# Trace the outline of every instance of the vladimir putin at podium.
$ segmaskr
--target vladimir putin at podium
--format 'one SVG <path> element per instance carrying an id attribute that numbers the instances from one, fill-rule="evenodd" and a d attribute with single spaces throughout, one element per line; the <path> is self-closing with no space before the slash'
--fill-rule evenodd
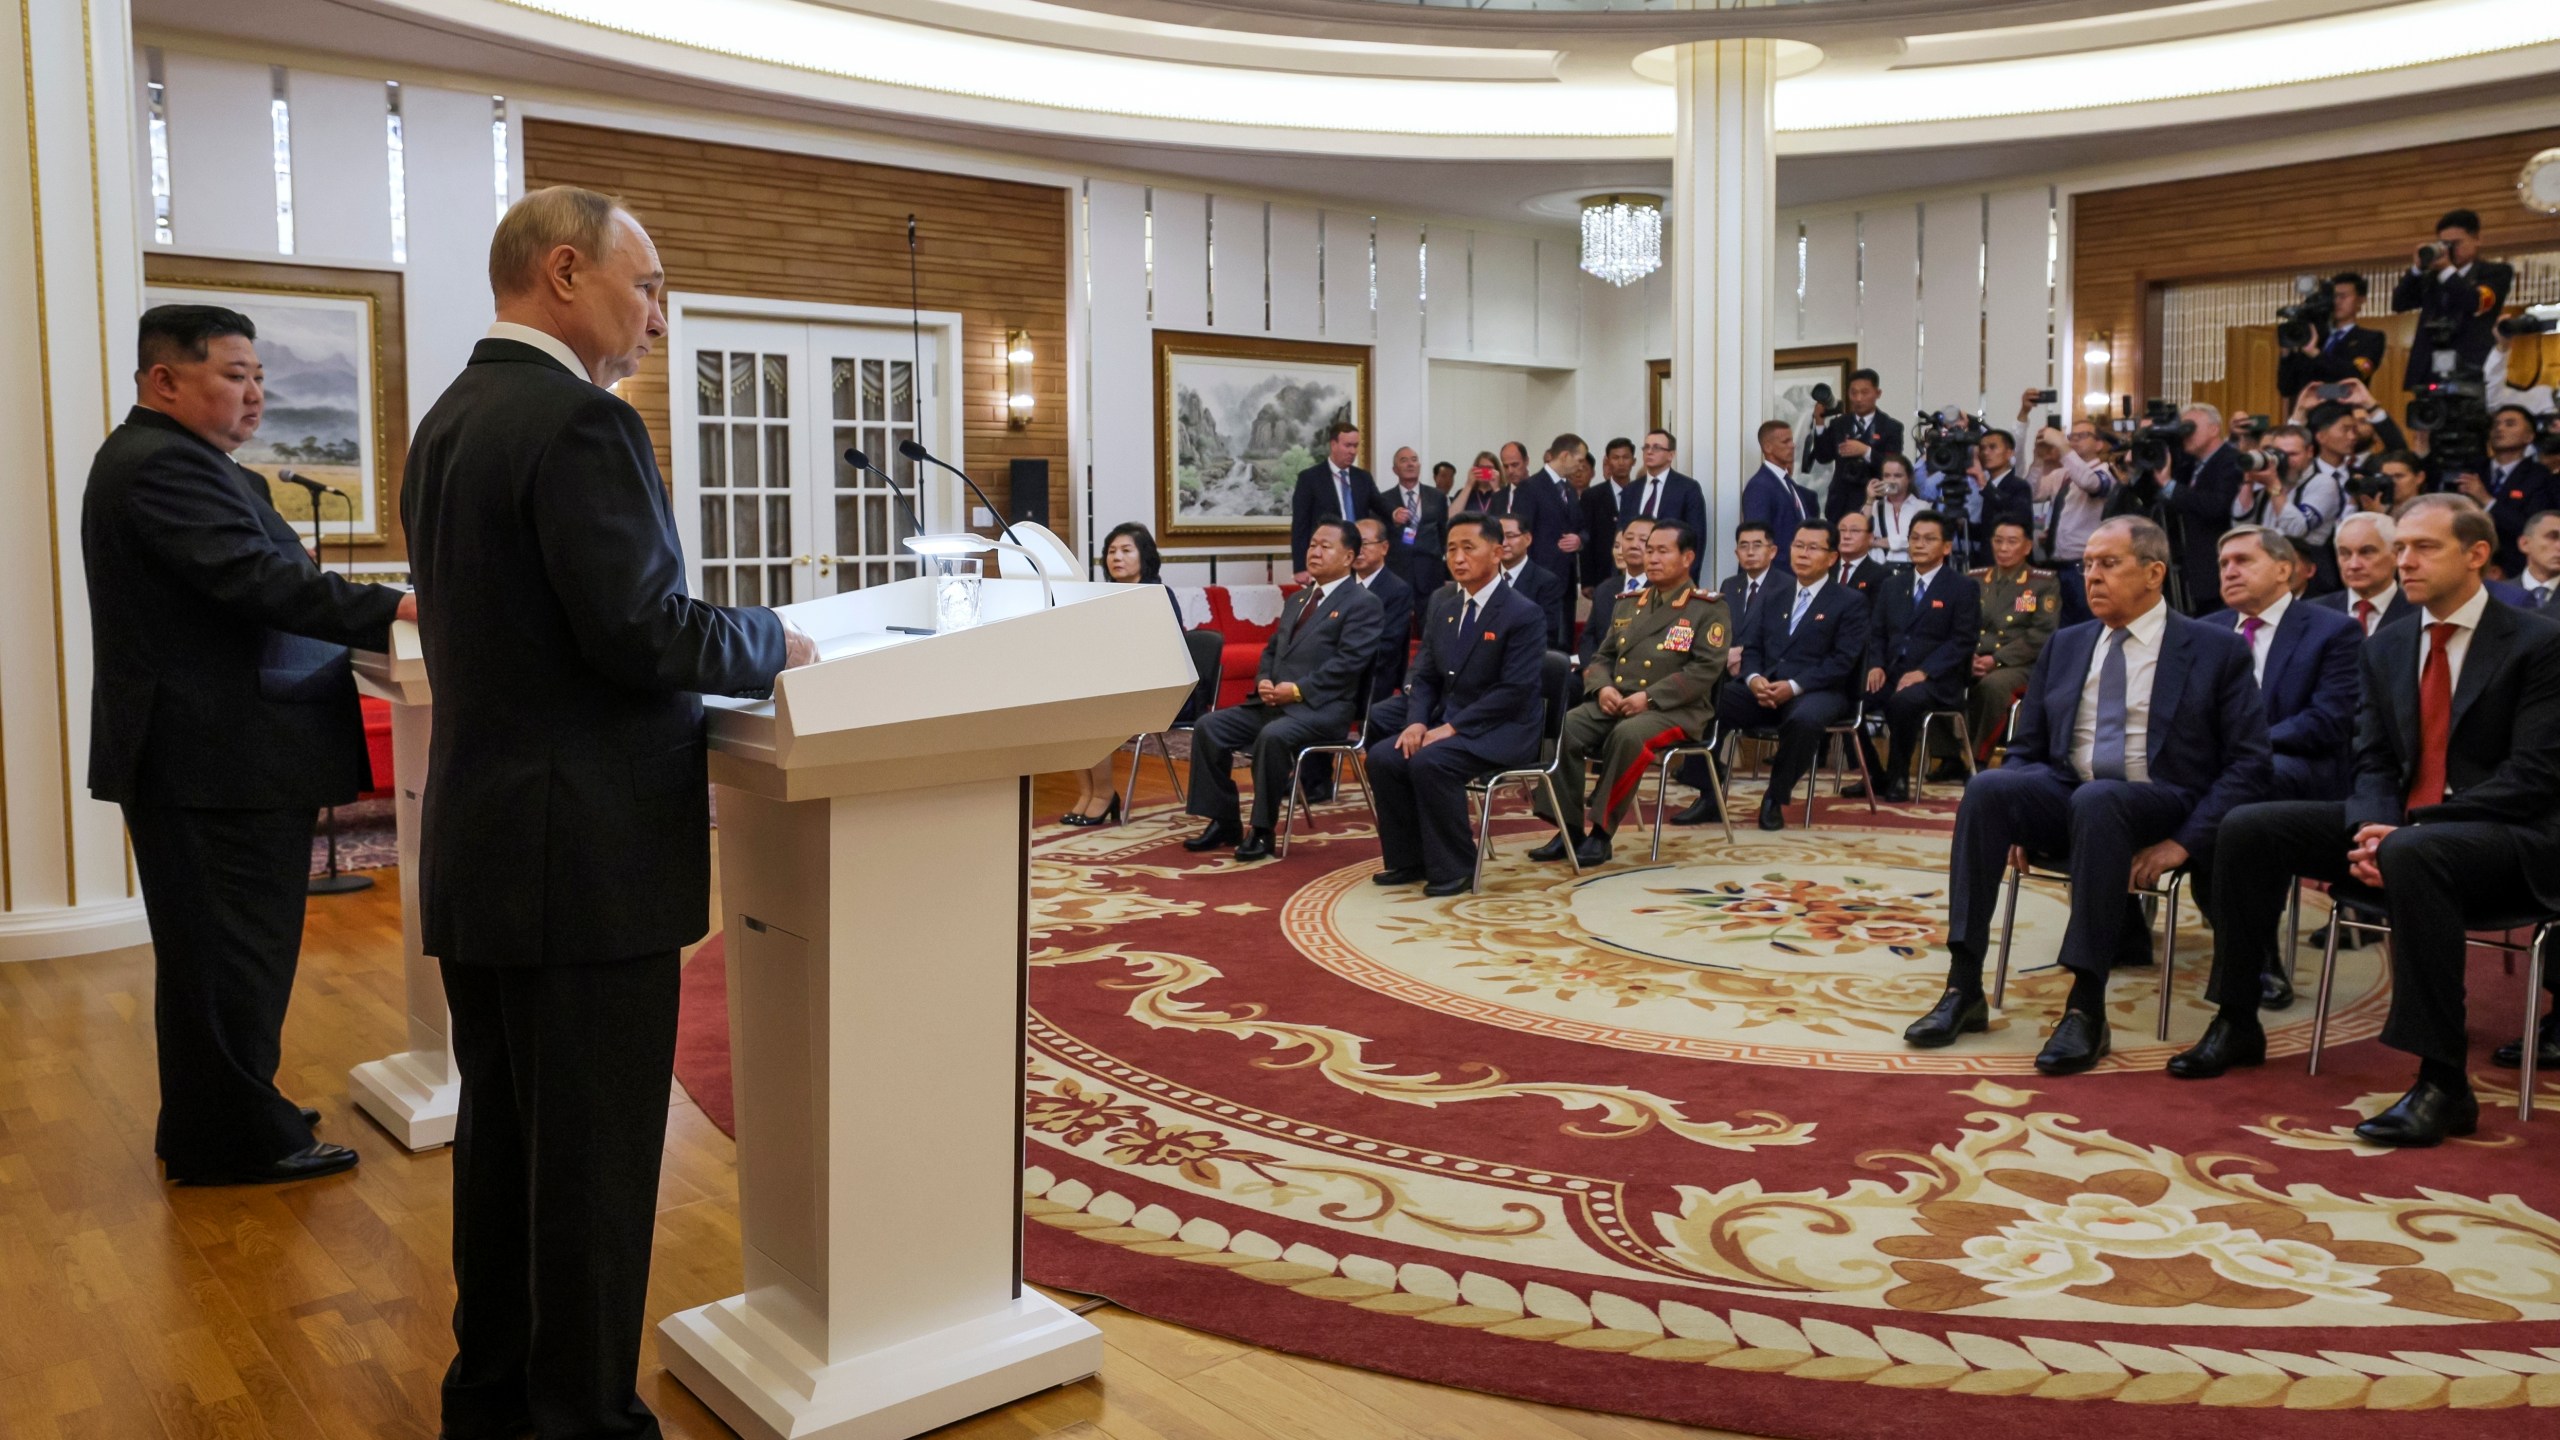
<path id="1" fill-rule="evenodd" d="M 1311 582 L 1290 596 L 1273 636 L 1263 649 L 1253 699 L 1213 712 L 1195 727 L 1187 808 L 1209 822 L 1184 848 L 1196 854 L 1232 845 L 1239 860 L 1271 859 L 1273 834 L 1298 753 L 1310 745 L 1342 742 L 1359 711 L 1364 682 L 1376 660 L 1384 612 L 1381 600 L 1350 577 L 1361 534 L 1350 521 L 1317 520 L 1305 546 L 1304 563 Z M 1239 832 L 1239 801 L 1231 763 L 1235 751 L 1251 749 L 1254 793 L 1250 831 Z"/>
<path id="2" fill-rule="evenodd" d="M 456 1355 L 443 1380 L 443 1432 L 451 1440 L 519 1436 L 657 1436 L 658 1423 L 634 1390 L 676 1029 L 679 949 L 704 935 L 709 904 L 707 765 L 699 694 L 762 694 L 784 668 L 814 659 L 814 645 L 770 609 L 712 607 L 687 595 L 677 529 L 641 418 L 606 387 L 631 375 L 665 331 L 659 258 L 638 221 L 604 196 L 561 186 L 526 195 L 498 223 L 489 257 L 498 321 L 416 431 L 402 498 L 434 704 L 430 775 L 424 799 L 421 894 L 425 951 L 440 958 L 461 1092 L 453 1162 Z"/>
<path id="3" fill-rule="evenodd" d="M 188 305 L 153 308 L 139 326 L 136 406 L 99 449 L 86 485 L 81 533 L 92 611 L 94 666 L 89 786 L 96 799 L 122 805 L 154 949 L 154 1004 L 161 1104 L 155 1148 L 173 1181 L 201 1184 L 281 1182 L 329 1174 L 356 1164 L 354 1150 L 312 1139 L 316 1117 L 277 1091 L 280 1038 L 301 944 L 315 812 L 369 788 L 366 750 L 346 646 L 384 647 L 393 618 L 415 618 L 415 604 L 395 590 L 323 573 L 273 506 L 264 480 L 229 458 L 259 430 L 264 396 L 252 322 L 228 308 Z"/>

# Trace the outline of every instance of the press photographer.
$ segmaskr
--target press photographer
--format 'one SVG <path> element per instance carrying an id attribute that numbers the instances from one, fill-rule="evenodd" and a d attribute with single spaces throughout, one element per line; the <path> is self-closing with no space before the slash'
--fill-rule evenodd
<path id="1" fill-rule="evenodd" d="M 2412 267 L 2395 285 L 2392 302 L 2394 312 L 2420 312 L 2404 384 L 2413 392 L 2450 379 L 2480 383 L 2485 361 L 2497 339 L 2496 326 L 2515 279 L 2512 266 L 2479 257 L 2479 218 L 2475 211 L 2458 208 L 2439 219 L 2436 240 L 2417 246 Z"/>
<path id="2" fill-rule="evenodd" d="M 2188 406 L 2179 416 L 2188 427 L 2169 479 L 2162 483 L 2159 504 L 2161 524 L 2170 532 L 2177 555 L 2184 598 L 2192 613 L 2207 613 L 2220 606 L 2218 564 L 2220 536 L 2229 528 L 2241 481 L 2240 453 L 2224 435 L 2222 415 L 2216 407 L 2200 403 Z"/>
<path id="3" fill-rule="evenodd" d="M 1903 451 L 1904 430 L 1901 422 L 1877 410 L 1881 384 L 1875 371 L 1863 368 L 1852 372 L 1846 379 L 1846 413 L 1833 414 L 1818 404 L 1813 423 L 1820 428 L 1810 455 L 1811 464 L 1833 466 L 1824 505 L 1825 518 L 1837 521 L 1843 514 L 1872 506 L 1873 498 L 1868 487 L 1883 454 Z"/>
<path id="4" fill-rule="evenodd" d="M 2356 512 L 2387 515 L 2401 503 L 2423 492 L 2428 479 L 2424 459 L 2407 449 L 2390 449 L 2368 458 L 2348 480 L 2347 493 L 2351 505 Z"/>
<path id="5" fill-rule="evenodd" d="M 2366 278 L 2357 272 L 2341 272 L 2326 279 L 2306 276 L 2298 283 L 2299 299 L 2278 311 L 2277 340 L 2281 354 L 2277 374 L 2278 391 L 2289 407 L 2306 386 L 2317 382 L 2370 381 L 2385 355 L 2386 335 L 2356 323 L 2368 293 Z"/>

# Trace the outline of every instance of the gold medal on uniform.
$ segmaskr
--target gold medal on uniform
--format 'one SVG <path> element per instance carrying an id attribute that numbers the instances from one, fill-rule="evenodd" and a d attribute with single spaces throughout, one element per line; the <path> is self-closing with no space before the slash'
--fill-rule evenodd
<path id="1" fill-rule="evenodd" d="M 1691 650 L 1694 633 L 1691 621 L 1683 619 L 1676 622 L 1665 634 L 1660 644 L 1661 649 L 1668 652 L 1685 653 Z"/>

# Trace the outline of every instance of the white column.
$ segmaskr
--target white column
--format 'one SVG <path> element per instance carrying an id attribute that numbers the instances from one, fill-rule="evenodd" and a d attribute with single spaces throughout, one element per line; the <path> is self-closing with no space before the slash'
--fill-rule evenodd
<path id="1" fill-rule="evenodd" d="M 128 0 L 18 0 L 4 25 L 13 51 L 0 59 L 0 962 L 82 954 L 142 943 L 147 937 L 116 808 L 89 800 L 85 783 L 90 711 L 90 632 L 79 535 L 80 508 L 89 461 L 131 396 L 131 352 L 140 292 L 140 258 L 133 220 L 131 37 Z"/>
<path id="2" fill-rule="evenodd" d="M 1681 442 L 1684 466 L 1706 490 L 1709 534 L 1703 540 L 1709 574 L 1720 567 L 1732 526 L 1738 522 L 1741 487 L 1758 463 L 1754 431 L 1768 415 L 1767 400 L 1773 355 L 1769 287 L 1775 224 L 1774 41 L 1736 39 L 1683 46 L 1673 61 L 1678 101 L 1673 190 L 1666 222 L 1668 259 L 1676 289 L 1672 383 L 1675 400 L 1672 427 Z"/>

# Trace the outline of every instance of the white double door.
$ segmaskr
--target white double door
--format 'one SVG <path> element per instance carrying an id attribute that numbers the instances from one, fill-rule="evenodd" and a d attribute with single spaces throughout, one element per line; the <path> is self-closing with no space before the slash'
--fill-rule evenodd
<path id="1" fill-rule="evenodd" d="M 717 605 L 780 605 L 915 576 L 918 561 L 900 544 L 917 526 L 890 487 L 844 460 L 843 451 L 858 448 L 922 506 L 927 527 L 937 529 L 936 509 L 916 487 L 917 465 L 898 453 L 906 440 L 936 448 L 937 336 L 922 340 L 922 376 L 907 328 L 704 316 L 688 320 L 674 370 L 675 499 L 694 595 Z"/>

